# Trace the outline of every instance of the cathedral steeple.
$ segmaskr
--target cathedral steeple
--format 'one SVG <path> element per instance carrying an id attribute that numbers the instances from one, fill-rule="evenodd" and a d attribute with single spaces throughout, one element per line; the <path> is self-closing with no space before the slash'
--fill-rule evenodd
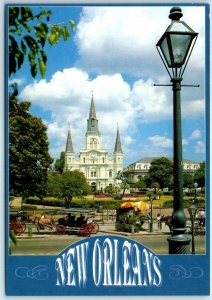
<path id="1" fill-rule="evenodd" d="M 66 146 L 66 150 L 65 151 L 70 153 L 74 153 L 72 141 L 71 132 L 69 128 L 68 134 Z"/>
<path id="2" fill-rule="evenodd" d="M 98 120 L 96 116 L 95 104 L 94 103 L 93 95 L 92 94 L 91 103 L 89 117 L 89 119 L 87 121 L 87 130 L 86 135 L 91 134 L 97 135 L 100 136 L 100 133 L 98 127 Z"/>
<path id="3" fill-rule="evenodd" d="M 96 112 L 94 102 L 93 95 L 92 93 L 91 103 L 89 117 L 89 119 L 93 119 L 92 118 L 96 119 Z"/>
<path id="4" fill-rule="evenodd" d="M 117 130 L 116 139 L 114 151 L 115 152 L 123 153 L 121 143 L 119 131 L 119 128 L 117 124 Z"/>

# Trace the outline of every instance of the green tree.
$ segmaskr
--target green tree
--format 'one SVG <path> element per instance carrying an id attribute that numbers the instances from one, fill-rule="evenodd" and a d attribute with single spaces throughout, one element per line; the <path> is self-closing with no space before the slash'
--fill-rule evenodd
<path id="1" fill-rule="evenodd" d="M 143 177 L 141 177 L 138 182 L 137 181 L 134 185 L 134 187 L 139 189 L 140 190 L 146 188 L 146 184 Z"/>
<path id="2" fill-rule="evenodd" d="M 150 187 L 154 189 L 154 193 L 157 194 L 158 189 L 159 191 L 160 186 L 158 182 L 154 182 L 150 185 L 152 186 Z"/>
<path id="3" fill-rule="evenodd" d="M 118 200 L 122 198 L 121 191 L 120 185 L 114 186 L 110 185 L 106 187 L 105 188 L 105 192 L 111 195 L 112 195 L 113 199 L 114 199 Z"/>
<path id="4" fill-rule="evenodd" d="M 45 187 L 47 180 L 47 171 L 53 160 L 50 156 L 48 150 L 48 139 L 45 125 L 43 124 L 41 119 L 31 115 L 29 111 L 30 106 L 30 102 L 26 102 L 26 101 L 19 103 L 17 99 L 18 94 L 17 85 L 14 85 L 13 90 L 9 95 L 9 179 L 9 189 L 11 195 L 21 195 L 24 201 L 25 197 L 36 195 L 42 199 L 45 193 Z"/>
<path id="5" fill-rule="evenodd" d="M 104 192 L 105 190 L 105 193 L 112 195 L 113 191 L 113 186 L 111 185 L 107 186 L 106 185 Z"/>
<path id="6" fill-rule="evenodd" d="M 60 157 L 60 158 L 55 161 L 55 170 L 59 172 L 61 175 L 64 169 L 65 163 L 65 152 L 61 152 Z"/>
<path id="7" fill-rule="evenodd" d="M 144 182 L 146 186 L 146 187 L 150 188 L 152 181 L 152 179 L 151 179 L 149 174 L 147 174 L 147 176 L 146 174 L 144 178 Z"/>
<path id="8" fill-rule="evenodd" d="M 38 13 L 35 13 L 33 9 L 29 7 L 20 6 L 9 7 L 9 76 L 17 72 L 22 66 L 27 56 L 30 64 L 31 74 L 34 78 L 36 76 L 39 68 L 42 77 L 44 77 L 46 72 L 47 56 L 44 50 L 46 43 L 53 45 L 58 44 L 62 37 L 65 42 L 70 36 L 70 30 L 66 24 L 49 24 L 50 18 L 53 13 L 49 10 L 42 10 Z M 70 20 L 70 25 L 72 30 L 76 29 L 74 21 Z"/>
<path id="9" fill-rule="evenodd" d="M 72 199 L 75 196 L 81 197 L 88 194 L 90 191 L 90 186 L 89 186 L 83 173 L 76 170 L 74 171 L 70 171 L 64 172 L 61 174 L 54 174 L 49 176 L 48 181 L 48 193 L 54 196 L 65 199 L 65 205 L 68 209 L 70 207 Z"/>
<path id="10" fill-rule="evenodd" d="M 127 181 L 128 181 L 127 175 L 123 172 L 119 171 L 118 170 L 116 178 L 119 180 L 123 181 L 122 182 L 120 186 L 120 189 L 122 189 L 122 194 L 121 199 L 124 195 L 127 188 L 128 190 L 130 187 L 130 186 Z"/>
<path id="11" fill-rule="evenodd" d="M 205 187 L 205 160 L 204 162 L 200 164 L 200 168 L 195 172 L 194 177 L 194 182 L 197 182 L 199 187 Z"/>
<path id="12" fill-rule="evenodd" d="M 48 174 L 47 187 L 47 195 L 50 196 L 56 197 L 58 198 L 62 198 L 62 195 L 60 191 L 60 177 L 61 177 L 59 173 L 53 171 Z"/>
<path id="13" fill-rule="evenodd" d="M 125 191 L 130 188 L 130 186 L 127 182 L 123 181 L 120 185 L 120 189 L 122 190 L 122 197 L 124 197 Z"/>
<path id="14" fill-rule="evenodd" d="M 162 157 L 161 158 L 155 159 L 152 162 L 148 174 L 149 172 L 149 176 L 151 183 L 156 182 L 157 182 L 162 189 L 168 186 L 170 182 L 170 180 L 173 175 L 173 164 L 168 158 Z"/>
<path id="15" fill-rule="evenodd" d="M 192 175 L 184 173 L 183 176 L 183 187 L 186 188 L 192 188 L 194 183 L 194 177 Z"/>
<path id="16" fill-rule="evenodd" d="M 114 186 L 113 188 L 112 195 L 113 199 L 118 200 L 122 199 L 122 195 L 119 193 L 121 193 L 121 189 L 120 186 Z"/>

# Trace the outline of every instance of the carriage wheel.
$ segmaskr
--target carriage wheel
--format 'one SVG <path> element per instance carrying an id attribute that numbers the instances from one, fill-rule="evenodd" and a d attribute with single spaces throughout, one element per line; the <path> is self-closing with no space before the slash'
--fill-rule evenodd
<path id="1" fill-rule="evenodd" d="M 90 229 L 88 224 L 85 224 L 80 227 L 80 232 L 79 230 L 80 234 L 81 235 L 86 237 L 90 237 Z"/>
<path id="2" fill-rule="evenodd" d="M 90 233 L 95 234 L 99 231 L 99 225 L 95 222 L 93 222 L 89 224 L 89 229 Z"/>
<path id="3" fill-rule="evenodd" d="M 19 236 L 20 235 L 26 230 L 26 224 L 22 222 L 18 223 L 17 223 L 13 225 L 13 227 L 15 234 Z"/>
<path id="4" fill-rule="evenodd" d="M 65 234 L 66 231 L 65 226 L 61 225 L 57 225 L 56 228 L 56 230 L 57 234 L 61 234 L 59 235 Z"/>

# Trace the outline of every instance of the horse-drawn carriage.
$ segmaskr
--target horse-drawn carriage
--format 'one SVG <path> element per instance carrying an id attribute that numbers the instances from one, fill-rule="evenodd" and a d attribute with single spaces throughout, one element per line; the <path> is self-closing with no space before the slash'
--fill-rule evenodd
<path id="1" fill-rule="evenodd" d="M 17 211 L 10 211 L 9 214 L 9 228 L 10 230 L 14 230 L 14 233 L 19 236 L 20 235 L 25 232 L 27 227 L 28 227 L 29 229 L 30 225 L 34 225 L 37 229 L 39 233 L 41 229 L 50 228 L 51 230 L 56 227 L 53 220 L 55 218 L 51 217 L 50 219 L 45 217 L 45 214 L 40 217 L 29 214 L 28 213 L 24 211 L 20 211 L 16 210 Z"/>
<path id="2" fill-rule="evenodd" d="M 64 209 L 57 212 L 58 215 L 65 215 L 64 217 L 60 217 L 58 220 L 58 224 L 56 226 L 56 232 L 59 234 L 72 233 L 76 233 L 81 235 L 82 236 L 90 236 L 91 234 L 95 234 L 98 232 L 99 228 L 98 224 L 94 221 L 94 219 L 95 211 L 91 209 L 71 208 L 69 209 Z"/>
<path id="3" fill-rule="evenodd" d="M 52 233 L 61 234 L 70 233 L 76 233 L 82 236 L 89 236 L 98 232 L 99 228 L 98 224 L 94 220 L 95 211 L 91 209 L 72 208 L 68 209 L 59 210 L 56 214 L 48 215 L 42 214 L 41 216 L 37 215 L 30 215 L 25 212 L 21 211 L 10 211 L 10 230 L 14 230 L 16 235 L 20 235 L 25 232 L 26 228 L 29 227 L 29 228 L 33 225 L 40 234 L 42 230 L 43 231 L 49 231 Z"/>
<path id="4" fill-rule="evenodd" d="M 205 215 L 205 209 L 203 208 L 198 208 L 196 212 L 194 223 L 194 234 L 197 235 L 205 235 L 205 220 L 206 222 Z M 169 216 L 162 216 L 161 218 L 161 222 L 164 222 L 166 226 L 168 226 L 170 230 L 171 233 L 173 229 L 172 218 L 172 216 L 168 215 Z M 190 233 L 191 233 L 192 227 L 192 221 L 189 219 L 188 218 L 186 224 L 187 232 Z"/>
<path id="5" fill-rule="evenodd" d="M 10 230 L 14 230 L 14 233 L 17 235 L 21 235 L 26 230 L 25 215 L 23 211 L 13 210 L 15 211 L 10 211 L 9 216 L 9 228 Z"/>

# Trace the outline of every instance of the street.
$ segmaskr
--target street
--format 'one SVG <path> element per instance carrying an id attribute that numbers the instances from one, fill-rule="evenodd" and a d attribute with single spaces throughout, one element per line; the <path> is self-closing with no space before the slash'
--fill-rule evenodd
<path id="1" fill-rule="evenodd" d="M 41 235 L 36 237 L 19 237 L 18 240 L 17 246 L 11 245 L 12 255 L 56 255 L 60 253 L 63 249 L 80 240 L 83 240 L 84 238 L 77 235 Z M 126 237 L 139 242 L 150 249 L 156 254 L 168 254 L 168 245 L 167 238 L 170 234 L 145 234 L 135 235 L 131 234 Z M 205 236 L 195 236 L 195 244 L 196 254 L 205 254 Z M 101 235 L 106 235 L 106 233 L 102 233 Z M 99 234 L 92 236 L 97 236 L 101 234 Z"/>

